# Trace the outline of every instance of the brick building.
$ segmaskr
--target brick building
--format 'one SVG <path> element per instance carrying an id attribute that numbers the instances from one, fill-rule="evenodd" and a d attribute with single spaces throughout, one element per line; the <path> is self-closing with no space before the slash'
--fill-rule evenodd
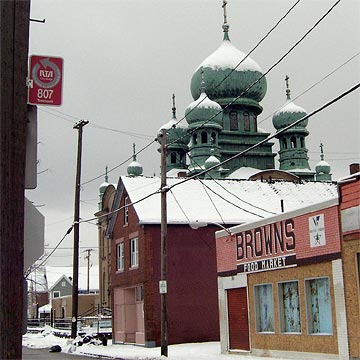
<path id="1" fill-rule="evenodd" d="M 325 199 L 331 201 L 337 197 L 336 185 L 331 183 L 306 183 L 262 181 L 208 180 L 190 180 L 181 184 L 182 178 L 168 178 L 168 185 L 172 188 L 167 197 L 168 237 L 168 325 L 169 343 L 195 342 L 217 340 L 219 336 L 219 320 L 217 290 L 216 252 L 214 234 L 220 223 L 227 226 L 252 221 L 281 212 L 282 204 L 287 209 L 294 209 Z M 159 292 L 160 268 L 160 195 L 158 191 L 160 184 L 160 178 L 134 177 L 120 177 L 111 210 L 106 235 L 111 244 L 111 265 L 110 284 L 113 308 L 113 339 L 115 343 L 128 342 L 150 346 L 158 346 L 160 342 L 160 297 Z M 255 205 L 261 201 L 264 205 L 261 208 Z"/>
<path id="2" fill-rule="evenodd" d="M 359 172 L 339 182 L 339 191 L 340 197 L 262 220 L 231 228 L 232 240 L 228 242 L 228 234 L 223 231 L 217 232 L 217 262 L 219 291 L 221 352 L 246 351 L 258 356 L 294 356 L 300 359 L 322 356 L 326 359 L 359 359 L 359 227 Z"/>

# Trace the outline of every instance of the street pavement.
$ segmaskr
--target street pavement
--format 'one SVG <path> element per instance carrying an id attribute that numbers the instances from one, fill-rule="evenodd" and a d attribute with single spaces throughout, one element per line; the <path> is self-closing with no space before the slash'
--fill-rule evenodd
<path id="1" fill-rule="evenodd" d="M 33 349 L 25 347 L 22 347 L 22 360 L 75 360 L 90 359 L 94 360 L 94 358 L 98 359 L 99 360 L 108 360 L 108 358 L 101 357 L 74 355 L 69 354 L 60 352 L 61 353 L 50 353 L 48 349 Z M 117 359 L 120 360 L 125 360 L 123 359 Z"/>

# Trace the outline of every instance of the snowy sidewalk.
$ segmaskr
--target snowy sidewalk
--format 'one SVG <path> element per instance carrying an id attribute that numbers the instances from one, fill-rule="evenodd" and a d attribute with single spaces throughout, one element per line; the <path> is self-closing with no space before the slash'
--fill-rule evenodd
<path id="1" fill-rule="evenodd" d="M 75 347 L 70 339 L 56 337 L 52 333 L 51 328 L 47 328 L 43 333 L 32 334 L 28 333 L 23 336 L 23 346 L 36 349 L 40 349 L 49 348 L 54 345 L 60 345 L 63 353 L 70 353 L 77 355 L 99 356 L 110 359 L 135 360 L 158 360 L 162 359 L 160 355 L 160 348 L 145 348 L 140 346 L 113 344 L 109 341 L 107 346 L 100 345 L 86 344 Z M 251 356 L 247 354 L 220 354 L 220 342 L 209 342 L 205 343 L 195 343 L 189 344 L 169 345 L 168 350 L 168 360 L 238 360 L 242 359 L 251 360 L 273 360 L 276 358 Z M 283 360 L 290 360 L 285 358 L 280 358 Z"/>

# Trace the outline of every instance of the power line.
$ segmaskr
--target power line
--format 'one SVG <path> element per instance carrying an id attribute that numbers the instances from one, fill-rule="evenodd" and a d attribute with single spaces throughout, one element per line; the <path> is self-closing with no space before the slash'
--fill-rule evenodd
<path id="1" fill-rule="evenodd" d="M 316 82 L 308 88 L 295 97 L 292 98 L 292 102 L 296 100 L 305 94 L 319 84 L 325 80 L 336 72 L 348 63 L 355 58 L 360 55 L 360 52 L 358 52 L 343 63 L 337 67 L 318 81 Z M 268 119 L 272 117 L 274 114 L 282 109 L 287 105 L 285 104 L 279 108 L 275 111 L 273 112 L 258 123 L 259 124 L 263 123 L 264 122 Z"/>
<path id="2" fill-rule="evenodd" d="M 61 244 L 66 237 L 66 236 L 70 234 L 73 228 L 73 226 L 71 226 L 67 231 L 59 242 L 51 252 L 47 255 L 45 259 L 41 261 L 41 263 L 36 266 L 32 268 L 31 267 L 26 271 L 25 278 L 27 278 L 31 273 L 35 271 L 43 265 L 45 264 L 45 263 L 56 250 Z"/>
<path id="3" fill-rule="evenodd" d="M 205 174 L 221 166 L 234 159 L 243 155 L 257 147 L 281 134 L 295 126 L 299 123 L 322 111 L 333 104 L 345 97 L 360 87 L 360 82 L 352 87 L 348 90 L 342 93 L 336 97 L 318 108 L 307 115 L 297 120 L 291 124 L 274 134 L 252 146 L 247 149 L 242 151 L 238 153 L 232 157 L 223 161 L 216 165 L 202 171 L 200 173 L 187 178 L 174 184 L 168 186 L 162 191 L 170 191 L 176 186 L 181 185 L 188 181 L 193 180 L 200 176 Z M 102 216 L 88 219 L 79 220 L 79 224 L 85 222 L 98 221 L 102 217 L 108 216 L 116 213 L 125 208 L 125 205 L 124 205 Z M 132 206 L 145 200 L 155 195 L 160 193 L 161 189 L 159 189 L 131 203 L 128 203 L 126 206 Z M 71 227 L 57 246 L 39 266 L 43 265 L 44 261 L 46 261 L 61 243 L 67 234 L 71 232 L 72 228 Z"/>
<path id="4" fill-rule="evenodd" d="M 325 14 L 301 37 L 285 54 L 281 56 L 279 60 L 275 62 L 272 66 L 255 81 L 250 85 L 236 97 L 220 110 L 218 111 L 208 119 L 198 126 L 190 131 L 187 132 L 187 134 L 191 134 L 197 130 L 201 128 L 211 120 L 221 113 L 231 105 L 237 100 L 244 95 L 255 85 L 270 72 L 280 63 L 281 63 L 288 54 L 292 51 L 312 32 L 323 20 L 338 4 L 342 0 L 337 0 Z M 185 134 L 184 136 L 178 138 L 171 143 L 166 146 L 168 146 L 178 142 L 186 136 Z M 177 124 L 185 118 L 185 116 L 179 120 Z"/>
<path id="5" fill-rule="evenodd" d="M 253 48 L 231 71 L 230 73 L 231 73 L 236 70 L 237 67 L 240 66 L 243 61 L 264 41 L 276 27 L 280 24 L 282 20 L 286 18 L 288 15 L 300 1 L 301 0 L 297 0 L 291 7 L 277 22 L 267 33 Z M 108 173 L 118 168 L 128 162 L 128 161 L 132 159 L 132 156 L 127 159 L 118 165 L 108 171 Z M 104 176 L 105 175 L 104 173 L 87 181 L 81 184 L 85 185 Z M 135 154 L 136 156 L 155 142 L 157 141 L 156 139 L 152 141 L 142 149 Z M 228 74 L 220 83 L 215 86 L 217 87 L 221 85 L 221 84 L 230 74 Z M 176 124 L 176 125 L 186 117 L 184 115 Z M 199 102 L 191 111 L 198 106 L 199 106 Z"/>

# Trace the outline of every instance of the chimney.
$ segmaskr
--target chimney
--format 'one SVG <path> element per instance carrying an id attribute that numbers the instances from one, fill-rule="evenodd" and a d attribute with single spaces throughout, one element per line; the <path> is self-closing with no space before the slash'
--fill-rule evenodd
<path id="1" fill-rule="evenodd" d="M 360 172 L 360 164 L 358 163 L 352 163 L 354 164 L 350 164 L 349 168 L 350 170 L 350 175 Z"/>

